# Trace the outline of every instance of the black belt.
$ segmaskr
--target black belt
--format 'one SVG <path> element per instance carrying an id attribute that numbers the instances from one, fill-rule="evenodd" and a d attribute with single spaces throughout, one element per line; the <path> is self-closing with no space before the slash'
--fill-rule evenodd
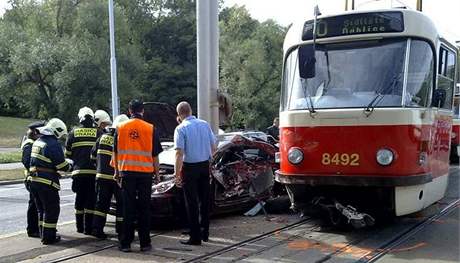
<path id="1" fill-rule="evenodd" d="M 183 166 L 192 167 L 196 167 L 200 166 L 209 165 L 209 160 L 207 160 L 202 162 L 198 162 L 192 163 L 186 162 L 182 163 L 185 165 Z"/>

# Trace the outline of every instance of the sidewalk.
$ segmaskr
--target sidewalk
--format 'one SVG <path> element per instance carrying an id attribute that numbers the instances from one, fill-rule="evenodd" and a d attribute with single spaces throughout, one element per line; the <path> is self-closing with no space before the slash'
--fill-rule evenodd
<path id="1" fill-rule="evenodd" d="M 19 169 L 24 167 L 22 163 L 21 162 L 17 162 L 15 163 L 6 163 L 0 164 L 0 170 L 10 170 Z"/>

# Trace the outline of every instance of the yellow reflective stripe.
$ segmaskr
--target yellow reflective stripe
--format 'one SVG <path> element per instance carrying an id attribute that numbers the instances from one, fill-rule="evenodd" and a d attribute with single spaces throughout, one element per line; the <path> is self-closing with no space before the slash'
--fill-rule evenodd
<path id="1" fill-rule="evenodd" d="M 84 209 L 84 213 L 89 214 L 94 214 L 95 211 L 93 210 L 88 209 Z"/>
<path id="2" fill-rule="evenodd" d="M 28 170 L 24 170 L 24 176 L 27 177 L 31 174 L 30 173 Z"/>
<path id="3" fill-rule="evenodd" d="M 91 146 L 91 147 L 95 145 L 95 142 L 91 141 L 83 141 L 81 142 L 77 142 L 72 144 L 72 148 L 79 147 L 87 146 Z"/>
<path id="4" fill-rule="evenodd" d="M 69 164 L 67 163 L 69 162 L 65 161 L 55 167 L 58 169 L 61 169 L 65 167 L 65 166 Z"/>
<path id="5" fill-rule="evenodd" d="M 93 160 L 97 160 L 97 157 L 96 157 L 92 155 L 91 155 L 90 159 Z"/>
<path id="6" fill-rule="evenodd" d="M 34 176 L 29 179 L 33 182 L 43 183 L 44 184 L 49 185 L 57 189 L 58 190 L 60 190 L 60 186 L 54 182 L 50 180 L 43 178 Z"/>
<path id="7" fill-rule="evenodd" d="M 123 222 L 123 217 L 116 217 L 116 221 L 119 222 Z"/>
<path id="8" fill-rule="evenodd" d="M 96 174 L 96 178 L 108 179 L 109 180 L 114 180 L 113 175 L 98 173 Z"/>
<path id="9" fill-rule="evenodd" d="M 74 170 L 72 173 L 72 175 L 85 174 L 93 175 L 96 174 L 96 170 L 86 169 L 82 169 L 80 170 Z"/>
<path id="10" fill-rule="evenodd" d="M 72 155 L 72 151 L 66 150 L 65 151 L 65 155 L 67 156 L 71 156 Z"/>
<path id="11" fill-rule="evenodd" d="M 43 223 L 43 221 L 40 221 L 38 222 L 39 226 L 43 226 L 44 221 Z"/>
<path id="12" fill-rule="evenodd" d="M 75 214 L 77 215 L 82 214 L 84 214 L 84 210 L 75 210 Z"/>
<path id="13" fill-rule="evenodd" d="M 93 214 L 96 215 L 103 217 L 106 217 L 106 213 L 101 212 L 96 210 L 95 211 L 94 209 Z"/>
<path id="14" fill-rule="evenodd" d="M 43 222 L 43 227 L 46 228 L 56 228 L 57 226 L 57 224 L 55 223 L 49 223 Z"/>
<path id="15" fill-rule="evenodd" d="M 29 138 L 30 139 L 26 139 L 21 145 L 21 147 L 22 151 L 24 147 L 28 144 L 33 144 L 34 142 L 34 140 L 33 140 Z"/>
<path id="16" fill-rule="evenodd" d="M 103 154 L 107 155 L 112 156 L 112 151 L 105 150 L 99 149 L 98 151 L 97 149 L 97 154 Z"/>
<path id="17" fill-rule="evenodd" d="M 52 163 L 52 161 L 48 158 L 40 154 L 36 153 L 32 153 L 31 156 L 32 157 L 39 159 L 48 163 Z"/>

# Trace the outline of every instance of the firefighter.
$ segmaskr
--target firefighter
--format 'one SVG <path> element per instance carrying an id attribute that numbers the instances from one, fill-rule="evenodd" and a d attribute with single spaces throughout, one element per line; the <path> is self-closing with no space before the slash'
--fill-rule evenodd
<path id="1" fill-rule="evenodd" d="M 121 123 L 129 119 L 126 115 L 123 114 L 116 117 L 112 126 L 108 127 L 108 133 L 102 135 L 96 142 L 95 146 L 92 148 L 91 157 L 96 160 L 96 168 L 97 172 L 96 177 L 96 203 L 94 211 L 93 228 L 92 235 L 103 240 L 107 237 L 103 230 L 106 222 L 106 216 L 109 209 L 112 196 L 115 196 L 117 208 L 116 209 L 116 231 L 120 238 L 121 232 L 121 227 L 123 222 L 122 211 L 122 205 L 121 190 L 114 179 L 114 169 L 111 167 L 110 162 L 112 156 L 114 135 L 116 126 Z"/>
<path id="2" fill-rule="evenodd" d="M 106 128 L 107 127 L 112 124 L 110 117 L 110 116 L 106 111 L 102 110 L 96 110 L 96 112 L 94 114 L 94 119 L 96 124 L 98 128 L 101 133 L 104 133 Z"/>
<path id="3" fill-rule="evenodd" d="M 26 188 L 29 193 L 29 197 L 27 213 L 27 226 L 26 230 L 29 237 L 40 237 L 39 230 L 39 226 L 38 213 L 36 205 L 32 194 L 30 191 L 30 159 L 32 150 L 32 146 L 35 140 L 39 138 L 40 134 L 38 130 L 39 127 L 43 127 L 46 123 L 42 121 L 32 122 L 29 126 L 28 124 L 27 138 L 28 139 L 24 140 L 21 146 L 22 154 L 22 162 L 25 168 L 24 173 L 25 177 L 24 182 Z"/>
<path id="4" fill-rule="evenodd" d="M 157 130 L 153 125 L 148 123 L 143 120 L 144 108 L 143 103 L 138 100 L 132 100 L 129 104 L 129 111 L 131 115 L 131 119 L 119 125 L 114 137 L 114 150 L 111 163 L 115 169 L 115 177 L 118 183 L 121 184 L 123 200 L 123 232 L 121 236 L 120 245 L 119 249 L 124 252 L 131 252 L 131 244 L 134 238 L 134 220 L 137 213 L 138 225 L 138 232 L 141 251 L 147 251 L 152 250 L 150 234 L 150 206 L 152 187 L 152 176 L 157 181 L 159 177 L 159 164 L 157 156 L 162 150 Z"/>
<path id="5" fill-rule="evenodd" d="M 30 181 L 30 188 L 36 204 L 39 215 L 40 233 L 42 243 L 46 245 L 55 243 L 60 241 L 60 236 L 56 236 L 56 227 L 60 211 L 60 206 L 59 193 L 60 187 L 59 180 L 60 176 L 57 171 L 70 171 L 71 167 L 71 163 L 66 160 L 60 143 L 58 139 L 67 134 L 67 129 L 65 124 L 60 119 L 52 118 L 44 127 L 38 128 L 42 136 L 33 143 L 30 164 L 30 170 L 31 174 Z"/>
<path id="6" fill-rule="evenodd" d="M 65 149 L 66 147 L 65 156 L 74 161 L 74 165 L 72 173 L 72 191 L 76 193 L 75 204 L 76 227 L 78 233 L 83 233 L 90 236 L 92 232 L 92 225 L 95 201 L 96 201 L 95 186 L 95 179 L 96 171 L 94 162 L 90 159 L 91 150 L 97 139 L 101 133 L 94 125 L 94 113 L 89 107 L 84 107 L 79 110 L 78 116 L 81 126 L 72 130 L 67 139 Z"/>

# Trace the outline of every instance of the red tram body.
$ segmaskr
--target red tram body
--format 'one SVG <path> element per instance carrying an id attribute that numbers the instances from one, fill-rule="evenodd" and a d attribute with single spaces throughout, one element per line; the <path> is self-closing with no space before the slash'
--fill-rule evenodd
<path id="1" fill-rule="evenodd" d="M 416 212 L 436 202 L 444 196 L 448 181 L 452 123 L 452 108 L 456 66 L 456 47 L 440 37 L 436 28 L 429 18 L 420 12 L 409 10 L 379 10 L 362 12 L 350 12 L 340 15 L 319 17 L 315 26 L 312 21 L 292 26 L 285 39 L 283 78 L 280 117 L 280 166 L 275 179 L 288 187 L 292 204 L 309 201 L 314 196 L 322 195 L 349 203 L 356 207 L 365 209 L 384 210 L 398 216 Z M 312 34 L 317 26 L 316 39 Z"/>

